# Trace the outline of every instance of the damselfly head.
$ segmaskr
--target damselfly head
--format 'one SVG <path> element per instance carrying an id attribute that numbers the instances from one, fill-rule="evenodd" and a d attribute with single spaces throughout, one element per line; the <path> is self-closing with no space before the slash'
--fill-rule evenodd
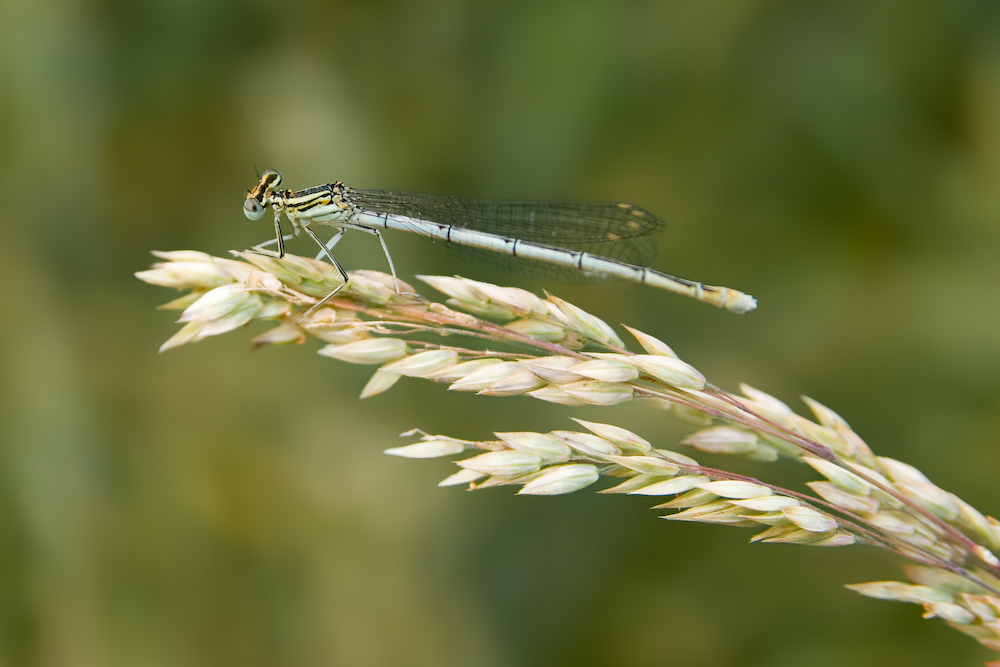
<path id="1" fill-rule="evenodd" d="M 244 204 L 244 212 L 247 218 L 251 220 L 259 220 L 263 215 L 269 200 L 269 191 L 282 183 L 282 175 L 276 170 L 269 169 L 264 171 L 260 178 L 260 182 L 247 194 L 247 198 Z"/>

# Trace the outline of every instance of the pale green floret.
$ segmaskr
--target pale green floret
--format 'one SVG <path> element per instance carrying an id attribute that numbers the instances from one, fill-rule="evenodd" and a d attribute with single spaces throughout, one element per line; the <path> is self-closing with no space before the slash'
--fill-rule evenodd
<path id="1" fill-rule="evenodd" d="M 539 377 L 555 384 L 565 384 L 580 381 L 583 377 L 567 369 L 579 363 L 579 359 L 566 356 L 546 356 L 524 361 L 524 365 Z"/>
<path id="2" fill-rule="evenodd" d="M 212 264 L 191 262 L 187 263 L 175 262 L 168 265 L 158 265 L 164 267 L 134 273 L 137 278 L 151 284 L 178 289 L 210 289 L 232 283 L 234 278 L 224 270 Z"/>
<path id="3" fill-rule="evenodd" d="M 522 486 L 530 482 L 544 474 L 545 468 L 540 468 L 537 470 L 520 474 L 506 474 L 490 476 L 484 481 L 475 483 L 470 485 L 470 490 L 503 486 Z"/>
<path id="4" fill-rule="evenodd" d="M 701 430 L 683 439 L 681 443 L 705 451 L 715 453 L 743 453 L 751 451 L 756 448 L 760 441 L 756 434 L 750 431 L 729 426 L 718 426 Z"/>
<path id="5" fill-rule="evenodd" d="M 278 259 L 253 253 L 238 253 L 237 256 L 246 261 L 256 266 L 262 270 L 275 276 L 281 283 L 294 288 L 298 286 L 303 282 L 303 278 L 291 269 L 288 265 L 288 263 Z"/>
<path id="6" fill-rule="evenodd" d="M 785 496 L 775 495 L 743 499 L 730 499 L 733 504 L 750 510 L 762 512 L 777 512 L 784 508 L 797 506 L 801 504 L 799 500 Z"/>
<path id="7" fill-rule="evenodd" d="M 452 383 L 472 373 L 488 366 L 503 362 L 503 359 L 493 358 L 481 358 L 455 364 L 424 375 L 424 378 L 433 380 L 439 382 L 445 382 Z"/>
<path id="8" fill-rule="evenodd" d="M 836 521 L 830 517 L 808 507 L 799 505 L 782 508 L 780 511 L 784 514 L 787 519 L 802 529 L 811 532 L 819 533 L 832 531 L 836 529 L 838 525 Z"/>
<path id="9" fill-rule="evenodd" d="M 657 403 L 664 410 L 669 410 L 679 421 L 696 426 L 703 426 L 713 423 L 713 418 L 704 412 L 695 408 L 669 402 L 670 401 L 662 400 Z M 647 399 L 650 401 L 656 401 L 659 399 Z"/>
<path id="10" fill-rule="evenodd" d="M 965 593 L 959 594 L 959 600 L 962 605 L 977 616 L 979 620 L 985 623 L 993 623 L 1000 620 L 1000 598 L 988 595 L 980 595 Z"/>
<path id="11" fill-rule="evenodd" d="M 545 460 L 564 460 L 572 456 L 573 450 L 557 438 L 551 435 L 532 432 L 499 432 L 494 434 L 510 448 L 539 455 Z"/>
<path id="12" fill-rule="evenodd" d="M 745 514 L 744 516 L 753 522 L 773 526 L 785 526 L 791 523 L 789 521 L 779 509 L 777 510 L 753 514 Z M 740 502 L 732 501 L 735 506 L 746 507 Z"/>
<path id="13" fill-rule="evenodd" d="M 422 377 L 443 369 L 455 366 L 459 360 L 459 354 L 453 350 L 439 349 L 420 352 L 394 362 L 384 367 L 384 370 L 393 372 L 410 377 Z"/>
<path id="14" fill-rule="evenodd" d="M 361 340 L 341 345 L 335 345 L 331 344 L 319 350 L 319 354 L 350 363 L 361 364 L 381 364 L 398 359 L 406 355 L 407 351 L 407 342 L 401 339 L 391 338 L 374 338 Z"/>
<path id="15" fill-rule="evenodd" d="M 350 275 L 350 280 L 344 289 L 349 295 L 357 297 L 366 302 L 377 305 L 385 305 L 395 300 L 398 296 L 394 289 L 379 281 L 367 279 L 355 272 Z M 340 284 L 338 279 L 332 287 Z M 323 294 L 315 296 L 326 296 Z"/>
<path id="16" fill-rule="evenodd" d="M 256 316 L 257 319 L 266 320 L 272 320 L 280 318 L 290 314 L 291 308 L 289 304 L 285 303 L 280 303 L 273 302 L 269 303 L 265 303 Z M 290 325 L 289 328 L 297 328 Z"/>
<path id="17" fill-rule="evenodd" d="M 522 364 L 515 362 L 502 362 L 495 364 L 487 365 L 472 372 L 464 377 L 454 382 L 449 386 L 449 390 L 456 391 L 470 391 L 477 392 L 504 378 L 524 370 L 525 368 Z"/>
<path id="18" fill-rule="evenodd" d="M 654 355 L 666 356 L 678 358 L 678 355 L 665 343 L 656 338 L 638 330 L 625 325 L 621 325 L 633 335 L 647 353 Z"/>
<path id="19" fill-rule="evenodd" d="M 243 285 L 232 284 L 210 290 L 184 311 L 179 321 L 188 322 L 185 326 L 161 346 L 160 352 L 180 345 L 223 333 L 245 325 L 257 315 L 263 307 L 263 303 L 258 294 L 247 292 Z"/>
<path id="20" fill-rule="evenodd" d="M 829 461 L 808 456 L 803 456 L 802 460 L 808 464 L 832 482 L 846 491 L 858 495 L 870 495 L 874 487 L 857 475 Z"/>
<path id="21" fill-rule="evenodd" d="M 385 370 L 384 368 L 379 368 L 373 374 L 360 393 L 359 397 L 363 399 L 379 394 L 389 389 L 402 377 L 400 374 Z"/>
<path id="22" fill-rule="evenodd" d="M 878 457 L 877 460 L 882 470 L 893 483 L 908 482 L 930 483 L 930 480 L 916 468 L 908 464 L 886 457 Z"/>
<path id="23" fill-rule="evenodd" d="M 773 491 L 768 487 L 753 483 L 740 481 L 728 480 L 721 480 L 699 484 L 698 488 L 709 492 L 724 498 L 740 499 L 764 497 L 772 495 Z"/>
<path id="24" fill-rule="evenodd" d="M 908 481 L 910 482 L 901 482 L 895 485 L 898 491 L 935 515 L 947 521 L 951 521 L 957 518 L 959 514 L 958 505 L 951 494 L 928 482 Z"/>
<path id="25" fill-rule="evenodd" d="M 271 293 L 280 294 L 284 287 L 278 279 L 265 271 L 259 271 L 255 269 L 248 273 L 246 279 L 242 281 L 249 287 Z"/>
<path id="26" fill-rule="evenodd" d="M 795 414 L 793 410 L 786 404 L 778 399 L 745 383 L 739 385 L 740 390 L 744 396 L 765 409 L 769 413 L 775 416 L 780 422 L 784 418 Z"/>
<path id="27" fill-rule="evenodd" d="M 351 321 L 356 322 L 360 321 L 357 313 L 349 310 L 343 311 L 338 311 L 329 305 L 325 305 L 316 310 L 303 315 L 298 320 L 297 324 L 304 327 L 309 327 L 315 325 L 333 324 L 342 321 Z"/>
<path id="28" fill-rule="evenodd" d="M 642 488 L 651 484 L 665 479 L 662 475 L 640 474 L 629 478 L 615 486 L 598 492 L 602 494 L 627 494 Z"/>
<path id="29" fill-rule="evenodd" d="M 306 337 L 304 333 L 297 327 L 283 323 L 255 337 L 252 341 L 252 348 L 254 349 L 266 346 L 291 344 L 304 342 Z"/>
<path id="30" fill-rule="evenodd" d="M 589 404 L 607 406 L 633 399 L 634 391 L 630 385 L 626 384 L 604 382 L 597 380 L 584 380 L 560 386 L 564 392 Z"/>
<path id="31" fill-rule="evenodd" d="M 953 595 L 957 595 L 961 593 L 968 593 L 977 594 L 982 592 L 982 587 L 977 583 L 973 582 L 955 573 L 938 568 L 913 564 L 907 564 L 902 567 L 909 578 L 916 583 L 935 588 Z M 1000 583 L 993 579 L 992 584 Z"/>
<path id="32" fill-rule="evenodd" d="M 160 346 L 159 351 L 161 353 L 169 349 L 199 340 L 204 337 L 200 335 L 204 324 L 201 322 L 191 322 L 184 326 Z"/>
<path id="33" fill-rule="evenodd" d="M 335 322 L 297 325 L 318 338 L 334 345 L 342 345 L 370 338 L 373 330 L 372 324 L 345 318 Z"/>
<path id="34" fill-rule="evenodd" d="M 328 279 L 331 275 L 326 264 L 305 258 L 290 254 L 286 254 L 283 258 L 275 260 L 283 263 L 285 267 L 290 268 L 296 275 L 305 280 L 311 281 L 315 283 L 321 283 Z M 341 281 L 338 273 L 337 282 Z"/>
<path id="35" fill-rule="evenodd" d="M 850 546 L 857 543 L 857 538 L 851 533 L 840 531 L 831 536 L 810 543 L 809 546 L 832 547 Z"/>
<path id="36" fill-rule="evenodd" d="M 592 484 L 598 480 L 600 476 L 596 466 L 588 464 L 569 464 L 549 468 L 524 486 L 518 493 L 524 495 L 557 495 L 575 492 Z"/>
<path id="37" fill-rule="evenodd" d="M 190 250 L 158 251 L 154 250 L 150 253 L 157 257 L 167 260 L 172 263 L 195 262 L 202 262 L 211 263 L 220 259 L 209 254 L 199 251 Z"/>
<path id="38" fill-rule="evenodd" d="M 732 510 L 736 507 L 726 499 L 717 499 L 695 506 L 693 506 L 683 511 L 664 517 L 679 520 L 694 520 L 698 517 L 720 511 L 728 510 Z M 743 511 L 741 507 L 738 511 Z"/>
<path id="39" fill-rule="evenodd" d="M 592 422 L 573 417 L 572 419 L 595 434 L 616 444 L 626 453 L 639 453 L 651 451 L 652 447 L 649 442 L 628 430 L 614 425 Z"/>
<path id="40" fill-rule="evenodd" d="M 463 310 L 473 315 L 490 320 L 497 320 L 501 322 L 518 318 L 516 314 L 489 303 L 482 305 L 460 301 L 456 299 L 448 299 L 446 302 L 448 306 Z"/>
<path id="41" fill-rule="evenodd" d="M 735 525 L 748 527 L 756 525 L 744 516 L 745 510 L 724 500 L 718 500 L 707 504 L 685 510 L 681 512 L 661 517 L 670 520 L 686 521 Z"/>
<path id="42" fill-rule="evenodd" d="M 839 424 L 849 428 L 847 422 L 836 413 L 827 407 L 807 396 L 801 396 L 801 400 L 806 403 L 817 419 L 820 424 L 825 427 L 832 428 Z"/>
<path id="43" fill-rule="evenodd" d="M 469 469 L 463 469 L 453 474 L 441 481 L 437 486 L 444 487 L 468 484 L 485 477 L 485 474 Z"/>
<path id="44" fill-rule="evenodd" d="M 779 542 L 784 541 L 784 538 L 791 536 L 793 540 L 804 534 L 814 538 L 815 535 L 803 531 L 783 518 L 776 524 L 763 531 L 752 536 L 749 541 L 752 543 L 759 542 Z"/>
<path id="45" fill-rule="evenodd" d="M 442 276 L 417 275 L 418 278 L 435 289 L 451 297 L 455 300 L 464 304 L 474 304 L 478 306 L 488 306 L 488 301 L 481 292 L 477 290 L 464 279 L 456 277 Z"/>
<path id="46" fill-rule="evenodd" d="M 394 279 L 392 275 L 381 271 L 361 269 L 349 273 L 349 276 L 370 280 L 380 284 L 392 290 L 394 294 L 394 298 L 410 303 L 414 302 L 414 297 L 419 301 L 423 301 L 415 292 L 414 288 L 403 280 Z M 327 266 L 322 262 L 306 258 L 308 262 L 319 263 L 323 267 Z M 397 283 L 402 293 L 397 293 L 396 290 Z"/>
<path id="47" fill-rule="evenodd" d="M 573 373 L 590 379 L 613 383 L 628 382 L 637 378 L 639 374 L 635 367 L 623 361 L 611 359 L 596 359 L 591 361 L 581 362 L 572 366 L 568 370 Z"/>
<path id="48" fill-rule="evenodd" d="M 685 475 L 644 485 L 628 493 L 635 495 L 657 496 L 681 494 L 697 487 L 702 483 L 709 479 L 703 475 Z M 706 494 L 705 498 L 709 500 L 717 498 L 715 494 Z"/>
<path id="49" fill-rule="evenodd" d="M 635 355 L 628 358 L 630 363 L 646 374 L 671 386 L 680 388 L 703 389 L 706 383 L 704 376 L 690 365 L 673 357 L 649 355 Z"/>
<path id="50" fill-rule="evenodd" d="M 849 444 L 852 452 L 851 458 L 862 464 L 871 467 L 877 465 L 877 460 L 872 451 L 862 439 L 853 431 L 848 426 L 838 423 L 833 426 L 844 442 Z"/>
<path id="51" fill-rule="evenodd" d="M 625 348 L 624 344 L 612 328 L 602 320 L 568 302 L 549 294 L 548 299 L 548 309 L 551 315 L 571 328 L 577 331 L 589 339 L 602 344 L 610 344 L 619 348 Z"/>
<path id="52" fill-rule="evenodd" d="M 198 300 L 205 292 L 195 288 L 194 290 L 171 301 L 158 305 L 157 310 L 178 310 L 182 311 Z"/>
<path id="53" fill-rule="evenodd" d="M 228 259 L 215 257 L 195 251 L 185 251 L 165 252 L 153 251 L 153 255 L 168 260 L 167 262 L 154 264 L 155 269 L 165 271 L 181 281 L 180 284 L 164 285 L 181 288 L 211 288 L 230 282 L 242 282 L 246 280 L 253 267 L 246 263 Z"/>
<path id="54" fill-rule="evenodd" d="M 636 472 L 655 475 L 670 476 L 677 474 L 681 469 L 677 466 L 661 458 L 650 456 L 625 456 L 605 455 L 605 459 Z"/>
<path id="55" fill-rule="evenodd" d="M 809 482 L 806 484 L 821 497 L 840 508 L 853 512 L 877 512 L 880 506 L 877 500 L 870 496 L 856 495 L 848 492 L 831 482 Z"/>
<path id="56" fill-rule="evenodd" d="M 783 455 L 794 458 L 801 458 L 805 452 L 796 444 L 780 438 L 769 432 L 761 432 L 756 433 L 765 444 L 762 446 L 772 448 L 777 452 L 779 457 Z"/>
<path id="57" fill-rule="evenodd" d="M 527 395 L 540 400 L 557 404 L 569 406 L 577 406 L 588 405 L 588 403 L 568 393 L 558 386 L 554 385 L 550 385 L 527 393 Z"/>
<path id="58" fill-rule="evenodd" d="M 619 448 L 609 441 L 594 435 L 570 431 L 557 430 L 550 433 L 574 450 L 586 456 L 591 456 L 597 458 L 602 458 L 609 455 L 618 457 L 621 453 Z"/>
<path id="59" fill-rule="evenodd" d="M 486 318 L 500 320 L 509 320 L 517 318 L 517 314 L 494 304 L 467 279 L 455 277 L 418 275 L 421 280 L 443 293 L 452 297 L 447 303 L 452 306 L 471 312 Z"/>
<path id="60" fill-rule="evenodd" d="M 698 488 L 692 488 L 691 490 L 681 493 L 671 501 L 654 506 L 653 509 L 677 509 L 681 508 L 694 507 L 712 502 L 718 499 L 716 495 Z M 696 481 L 691 486 L 695 486 L 701 481 Z M 701 478 L 704 476 L 694 476 L 693 477 Z M 675 479 L 684 479 L 679 477 Z"/>
<path id="61" fill-rule="evenodd" d="M 661 456 L 668 459 L 673 462 L 683 465 L 696 466 L 700 465 L 696 460 L 683 454 L 669 450 L 657 448 L 652 451 Z"/>
<path id="62" fill-rule="evenodd" d="M 542 461 L 541 457 L 535 454 L 514 450 L 489 452 L 456 462 L 461 467 L 493 476 L 519 476 L 539 471 Z"/>
<path id="63" fill-rule="evenodd" d="M 550 322 L 536 319 L 521 319 L 505 324 L 506 328 L 547 342 L 557 342 L 563 339 L 566 335 L 566 331 L 564 327 Z"/>
<path id="64" fill-rule="evenodd" d="M 883 509 L 878 512 L 872 514 L 862 513 L 861 517 L 881 530 L 904 537 L 915 534 L 919 521 L 913 516 L 897 510 L 889 510 Z"/>
<path id="65" fill-rule="evenodd" d="M 415 444 L 384 450 L 385 454 L 407 458 L 434 458 L 462 453 L 466 447 L 463 442 L 447 438 L 433 438 Z"/>
<path id="66" fill-rule="evenodd" d="M 844 465 L 860 475 L 864 475 L 871 478 L 876 482 L 888 487 L 892 487 L 892 483 L 885 476 L 868 466 L 852 461 L 844 461 Z"/>
<path id="67" fill-rule="evenodd" d="M 458 277 L 429 275 L 417 274 L 417 278 L 446 295 L 457 299 L 461 301 L 476 301 L 479 297 L 479 293 L 466 283 L 464 279 Z"/>
<path id="68" fill-rule="evenodd" d="M 915 585 L 892 581 L 879 581 L 849 585 L 845 587 L 868 597 L 922 604 L 929 602 L 954 602 L 954 596 L 937 589 L 921 585 Z"/>
<path id="69" fill-rule="evenodd" d="M 841 546 L 840 542 L 834 539 L 838 534 L 819 533 L 802 529 L 793 524 L 773 526 L 761 533 L 751 538 L 751 542 L 761 541 L 767 543 L 801 544 L 821 546 Z"/>
<path id="70" fill-rule="evenodd" d="M 793 430 L 803 434 L 808 438 L 823 445 L 842 457 L 849 458 L 854 452 L 853 446 L 842 438 L 836 430 L 822 426 L 798 415 L 792 415 L 788 419 L 793 426 Z"/>
<path id="71" fill-rule="evenodd" d="M 183 322 L 216 320 L 228 316 L 237 311 L 243 312 L 249 304 L 255 312 L 264 306 L 258 294 L 248 292 L 244 285 L 237 283 L 230 283 L 210 290 L 204 294 L 194 303 L 184 311 L 178 321 Z"/>
<path id="72" fill-rule="evenodd" d="M 959 516 L 956 522 L 959 527 L 982 540 L 993 549 L 1000 549 L 1000 540 L 991 529 L 990 519 L 961 499 L 953 496 L 954 500 L 959 508 Z"/>
<path id="73" fill-rule="evenodd" d="M 949 622 L 963 625 L 973 623 L 976 619 L 975 615 L 970 612 L 959 605 L 945 602 L 929 602 L 924 604 L 925 612 L 923 616 L 926 619 L 937 617 Z"/>
<path id="74" fill-rule="evenodd" d="M 473 289 L 479 292 L 487 301 L 520 317 L 531 315 L 543 315 L 549 313 L 545 302 L 534 294 L 523 289 L 510 287 L 502 287 L 495 285 L 466 279 Z"/>
<path id="75" fill-rule="evenodd" d="M 543 387 L 549 384 L 526 369 L 500 379 L 479 391 L 478 394 L 489 396 L 509 396 L 522 395 Z"/>

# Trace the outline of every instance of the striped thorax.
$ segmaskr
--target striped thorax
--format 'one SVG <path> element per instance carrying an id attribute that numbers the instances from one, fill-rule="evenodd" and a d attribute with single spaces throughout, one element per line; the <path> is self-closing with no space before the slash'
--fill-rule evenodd
<path id="1" fill-rule="evenodd" d="M 277 170 L 266 170 L 259 183 L 248 192 L 244 208 L 245 215 L 252 220 L 259 220 L 267 207 L 272 207 L 277 215 L 284 211 L 289 220 L 295 225 L 300 222 L 307 225 L 312 222 L 321 223 L 347 222 L 360 209 L 350 201 L 351 189 L 340 182 L 319 185 L 296 191 L 286 190 L 273 190 L 282 184 L 282 175 Z"/>

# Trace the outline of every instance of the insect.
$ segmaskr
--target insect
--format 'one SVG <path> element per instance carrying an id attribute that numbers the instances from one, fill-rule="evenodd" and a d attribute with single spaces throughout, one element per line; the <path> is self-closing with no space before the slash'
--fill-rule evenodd
<path id="1" fill-rule="evenodd" d="M 742 314 L 757 307 L 754 297 L 731 288 L 707 285 L 660 272 L 644 266 L 654 260 L 656 249 L 653 234 L 665 228 L 665 223 L 647 210 L 627 203 L 594 203 L 560 200 L 491 200 L 384 190 L 354 190 L 337 181 L 295 191 L 278 189 L 284 180 L 278 170 L 264 170 L 259 183 L 247 193 L 243 211 L 250 220 L 260 220 L 269 206 L 274 212 L 275 238 L 254 247 L 251 251 L 278 257 L 284 256 L 284 242 L 304 230 L 340 273 L 344 282 L 309 310 L 315 310 L 345 286 L 350 279 L 331 251 L 347 229 L 378 236 L 395 282 L 397 274 L 380 229 L 394 229 L 417 234 L 444 245 L 457 254 L 518 273 L 573 282 L 584 282 L 623 279 L 679 293 Z M 338 230 L 330 240 L 324 243 L 310 226 L 314 224 L 330 226 Z M 282 235 L 280 216 L 283 211 L 293 227 L 293 236 Z M 263 248 L 276 243 L 277 252 Z"/>

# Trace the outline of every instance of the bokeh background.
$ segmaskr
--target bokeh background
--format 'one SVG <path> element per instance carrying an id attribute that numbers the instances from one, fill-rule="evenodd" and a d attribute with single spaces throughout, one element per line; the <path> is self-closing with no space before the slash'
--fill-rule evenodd
<path id="1" fill-rule="evenodd" d="M 749 530 L 659 522 L 648 500 L 581 493 L 553 499 L 515 497 L 509 488 L 471 494 L 434 486 L 454 468 L 446 461 L 406 461 L 381 454 L 408 428 L 481 439 L 492 431 L 571 428 L 570 415 L 617 423 L 667 448 L 692 429 L 640 404 L 590 410 L 447 393 L 443 386 L 405 379 L 388 393 L 362 402 L 356 397 L 371 370 L 318 357 L 314 345 L 249 352 L 246 329 L 157 355 L 157 347 L 176 330 L 171 313 L 153 309 L 175 294 L 134 280 L 154 249 L 197 249 L 219 254 L 268 238 L 269 225 L 245 220 L 240 204 L 258 169 L 279 168 L 292 188 L 340 179 L 359 188 L 395 188 L 493 197 L 555 197 L 636 202 L 668 220 L 656 268 L 757 296 L 759 311 L 741 317 L 636 285 L 561 286 L 494 274 L 413 238 L 389 237 L 400 274 L 453 273 L 555 292 L 614 323 L 623 322 L 660 336 L 721 387 L 747 382 L 792 404 L 805 393 L 839 411 L 878 452 L 912 463 L 986 513 L 998 515 L 1000 372 L 1000 7 L 994 2 L 927 0 L 600 2 L 591 0 L 482 2 L 147 0 L 4 0 L 0 5 L 0 218 L 3 222 L 0 455 L 0 666 L 318 665 L 950 665 L 982 663 L 991 654 L 939 622 L 921 621 L 919 607 L 864 599 L 841 584 L 901 577 L 896 558 L 865 548 L 829 550 L 747 544 Z M 700 458 L 797 487 L 815 475 L 793 463 L 757 466 Z M 337 247 L 347 268 L 384 268 L 378 244 L 356 235 Z"/>

